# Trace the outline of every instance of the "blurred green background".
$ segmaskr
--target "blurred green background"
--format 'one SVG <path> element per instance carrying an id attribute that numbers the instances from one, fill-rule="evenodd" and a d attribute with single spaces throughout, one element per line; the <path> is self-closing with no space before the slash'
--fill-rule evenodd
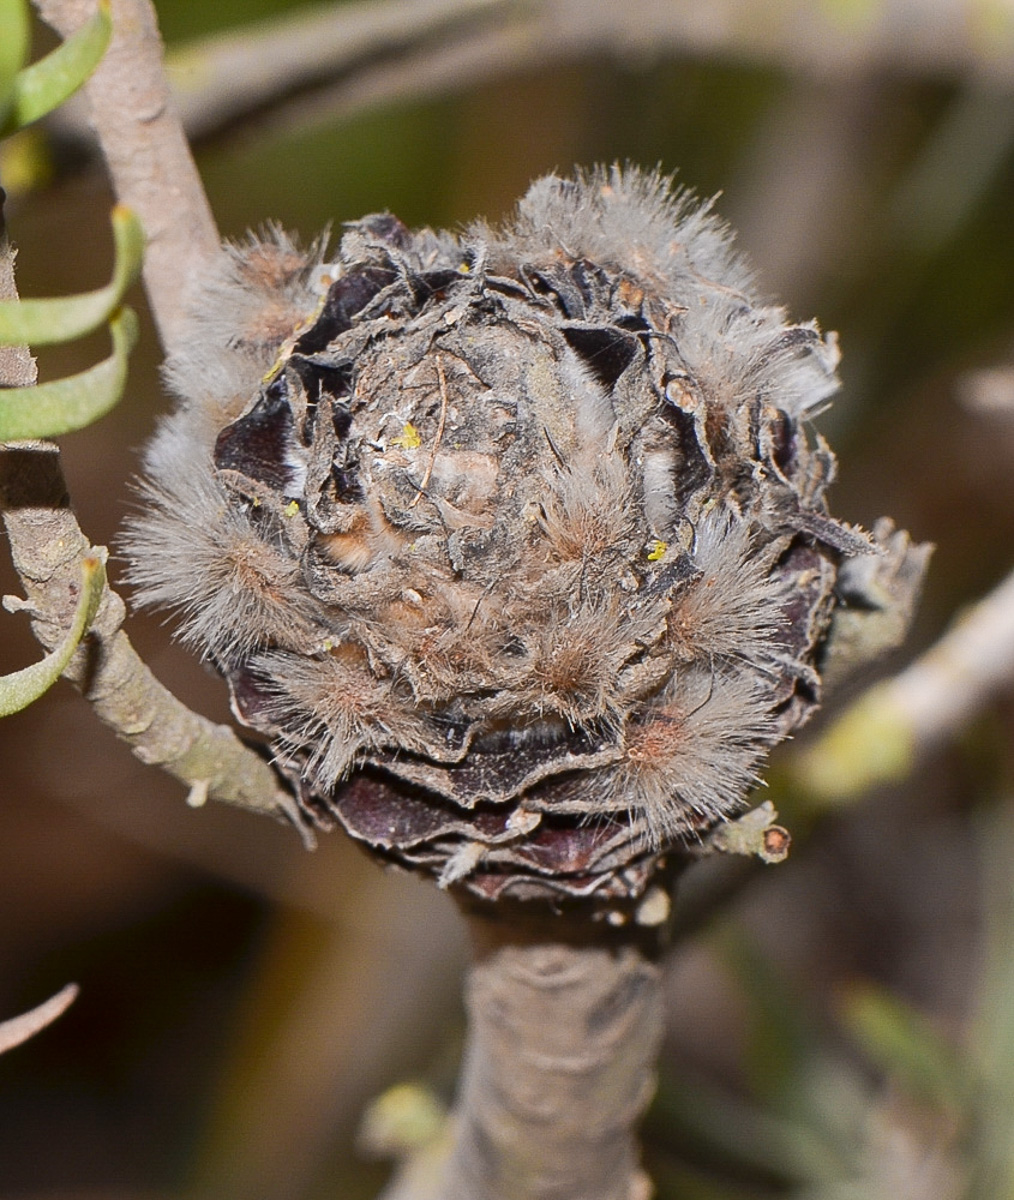
<path id="1" fill-rule="evenodd" d="M 388 208 L 410 224 L 448 225 L 505 214 L 535 175 L 580 164 L 629 160 L 671 171 L 732 221 L 769 294 L 841 336 L 843 393 L 818 424 L 840 457 L 835 514 L 867 526 L 883 512 L 938 547 L 919 620 L 900 662 L 933 642 L 955 613 L 1009 571 L 1014 547 L 1014 412 L 988 413 L 962 403 L 960 386 L 970 368 L 1007 362 L 1014 340 L 1014 88 L 877 61 L 834 73 L 751 63 L 735 53 L 570 57 L 409 101 L 368 104 L 340 118 L 321 105 L 297 118 L 241 122 L 199 142 L 196 155 L 224 236 L 237 236 L 269 219 L 309 236 L 369 211 Z M 34 1005 L 72 979 L 82 996 L 54 1028 L 0 1060 L 0 1194 L 7 1200 L 112 1200 L 163 1197 L 227 1200 L 356 1200 L 377 1194 L 387 1168 L 356 1151 L 354 1134 L 365 1103 L 396 1081 L 415 1077 L 450 1095 L 462 1031 L 459 990 L 466 948 L 448 900 L 420 882 L 382 873 L 336 834 L 308 855 L 289 830 L 218 806 L 188 811 L 180 786 L 134 761 L 65 684 L 0 726 L 0 1019 Z M 1014 1167 L 983 1165 L 1014 1123 L 1014 1064 L 996 1031 L 1014 1027 L 1004 968 L 1012 949 L 1003 884 L 1014 875 L 1014 844 L 1000 817 L 1012 800 L 1014 706 L 1009 693 L 904 783 L 828 814 L 779 782 L 809 730 L 777 755 L 769 791 L 798 840 L 786 865 L 757 869 L 675 949 L 669 971 L 670 1016 L 659 1098 L 646 1129 L 647 1160 L 663 1200 L 1010 1197 Z M 22 294 L 43 295 L 96 287 L 108 276 L 110 194 L 100 167 L 43 130 L 0 159 Z M 127 397 L 109 418 L 63 441 L 66 474 L 82 526 L 94 542 L 110 544 L 129 506 L 139 450 L 167 402 L 159 390 L 157 342 L 149 322 L 133 357 Z M 133 618 L 130 636 L 160 677 L 200 711 L 228 720 L 223 687 L 175 646 L 158 620 Z M 290 8 L 283 0 L 158 1 L 169 47 Z M 81 368 L 107 351 L 102 336 L 39 355 L 43 379 Z M 0 672 L 37 657 L 23 618 L 0 613 Z M 1001 1063 L 989 1086 L 940 1082 L 949 1047 L 965 1063 L 977 1055 Z M 722 872 L 705 864 L 686 883 L 688 906 Z M 922 1054 L 934 1063 L 927 1089 L 904 1063 Z M 993 885 L 981 865 L 984 840 L 993 853 Z M 5 555 L 0 591 L 18 590 Z"/>

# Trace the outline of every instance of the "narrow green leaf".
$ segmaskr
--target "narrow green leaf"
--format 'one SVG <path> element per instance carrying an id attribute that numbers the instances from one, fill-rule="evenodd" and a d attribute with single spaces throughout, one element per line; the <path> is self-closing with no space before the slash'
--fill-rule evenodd
<path id="1" fill-rule="evenodd" d="M 0 131 L 4 127 L 14 103 L 15 80 L 28 54 L 29 40 L 29 18 L 25 0 L 0 0 L 0 75 Z"/>
<path id="2" fill-rule="evenodd" d="M 98 12 L 78 30 L 47 56 L 19 71 L 14 79 L 11 109 L 0 133 L 9 133 L 37 120 L 60 105 L 84 83 L 100 61 L 110 39 L 112 28 L 109 0 L 99 0 Z"/>
<path id="3" fill-rule="evenodd" d="M 724 931 L 723 947 L 749 1002 L 747 1068 L 753 1092 L 765 1109 L 782 1122 L 784 1139 L 783 1150 L 797 1172 L 814 1183 L 855 1175 L 862 1152 L 861 1127 L 870 1103 L 864 1079 L 829 1048 L 816 1021 L 800 997 L 749 939 L 734 928 Z"/>
<path id="4" fill-rule="evenodd" d="M 105 582 L 105 550 L 95 550 L 82 560 L 82 587 L 72 624 L 65 637 L 58 646 L 41 660 L 21 670 L 0 677 L 0 716 L 10 715 L 21 710 L 38 698 L 54 684 L 69 663 L 77 646 L 93 621 L 103 594 Z"/>
<path id="5" fill-rule="evenodd" d="M 32 387 L 8 389 L 0 392 L 0 442 L 53 437 L 79 429 L 93 422 L 110 410 L 120 398 L 126 378 L 128 356 L 137 339 L 137 318 L 131 309 L 122 307 L 109 323 L 113 344 L 113 355 L 88 370 L 73 376 Z"/>
<path id="6" fill-rule="evenodd" d="M 111 214 L 115 251 L 114 269 L 110 283 L 102 288 L 75 296 L 40 299 L 0 300 L 0 345 L 47 345 L 71 340 L 92 331 L 108 320 L 127 290 L 137 278 L 143 258 L 144 234 L 139 222 L 131 210 L 124 205 L 115 205 Z"/>

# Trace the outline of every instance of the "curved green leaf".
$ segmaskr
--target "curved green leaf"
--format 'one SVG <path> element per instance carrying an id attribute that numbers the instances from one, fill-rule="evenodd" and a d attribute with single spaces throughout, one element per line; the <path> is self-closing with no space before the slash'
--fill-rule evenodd
<path id="1" fill-rule="evenodd" d="M 115 259 L 112 279 L 106 287 L 74 296 L 40 299 L 0 300 L 0 345 L 46 345 L 71 340 L 92 331 L 108 319 L 138 275 L 143 258 L 144 234 L 139 221 L 130 209 L 116 204 L 111 213 L 115 250 Z"/>
<path id="2" fill-rule="evenodd" d="M 29 22 L 27 4 L 22 0 L 0 0 L 0 28 L 3 32 L 0 42 L 0 130 L 5 125 L 14 102 L 15 80 L 28 54 L 29 40 Z"/>
<path id="3" fill-rule="evenodd" d="M 109 323 L 113 344 L 113 354 L 87 371 L 49 383 L 0 391 L 0 441 L 9 441 L 53 437 L 79 429 L 93 422 L 110 410 L 120 398 L 126 377 L 128 355 L 137 339 L 137 318 L 130 308 L 121 308 Z"/>
<path id="4" fill-rule="evenodd" d="M 23 709 L 39 697 L 53 685 L 67 666 L 77 646 L 94 620 L 105 587 L 105 551 L 95 550 L 82 560 L 82 587 L 72 624 L 63 640 L 41 660 L 23 669 L 0 677 L 0 716 L 10 715 Z"/>
<path id="5" fill-rule="evenodd" d="M 0 133 L 9 133 L 37 120 L 60 105 L 84 83 L 100 61 L 110 39 L 112 28 L 109 0 L 99 0 L 98 12 L 78 30 L 48 55 L 18 72 L 14 78 L 10 109 Z"/>

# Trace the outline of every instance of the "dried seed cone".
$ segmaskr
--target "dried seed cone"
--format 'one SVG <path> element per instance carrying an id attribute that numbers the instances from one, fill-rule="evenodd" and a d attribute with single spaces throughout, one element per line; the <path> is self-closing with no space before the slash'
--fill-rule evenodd
<path id="1" fill-rule="evenodd" d="M 685 845 L 741 806 L 765 751 L 807 717 L 820 697 L 820 660 L 836 602 L 835 582 L 844 559 L 871 552 L 870 539 L 827 516 L 824 495 L 835 461 L 807 419 L 836 390 L 834 341 L 756 300 L 749 274 L 716 219 L 653 175 L 615 170 L 535 183 L 507 228 L 414 234 L 389 214 L 348 225 L 333 262 L 319 245 L 304 253 L 279 233 L 230 249 L 200 293 L 190 346 L 168 369 L 182 402 L 148 449 L 144 508 L 127 535 L 140 600 L 180 610 L 183 635 L 226 676 L 238 719 L 266 735 L 310 822 L 340 825 L 386 860 L 426 871 L 479 897 L 594 897 L 622 903 L 641 896 L 666 852 Z M 910 554 L 906 538 L 883 528 L 896 562 Z"/>

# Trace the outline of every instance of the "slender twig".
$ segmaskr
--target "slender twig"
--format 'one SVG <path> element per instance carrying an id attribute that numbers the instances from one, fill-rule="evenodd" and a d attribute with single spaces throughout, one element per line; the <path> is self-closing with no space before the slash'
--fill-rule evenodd
<path id="1" fill-rule="evenodd" d="M 1002 583 L 960 617 L 951 629 L 929 650 L 899 674 L 874 687 L 859 699 L 798 762 L 799 778 L 815 797 L 825 800 L 845 800 L 878 783 L 904 777 L 922 755 L 969 722 L 997 693 L 1014 685 L 1014 571 Z"/>
<path id="2" fill-rule="evenodd" d="M 262 113 L 258 111 L 250 132 L 262 136 L 266 133 L 284 134 L 293 129 L 306 129 L 394 103 L 430 100 L 525 70 L 551 65 L 557 53 L 552 44 L 544 45 L 541 38 L 521 18 L 463 30 L 460 36 L 416 45 L 399 54 L 378 56 L 310 91 L 297 93 Z"/>
<path id="3" fill-rule="evenodd" d="M 114 34 L 101 64 L 85 87 L 93 123 L 110 170 L 118 199 L 136 211 L 149 240 L 144 267 L 144 282 L 163 346 L 168 350 L 180 339 L 189 284 L 200 272 L 200 266 L 219 252 L 219 237 L 206 195 L 169 93 L 162 64 L 162 45 L 150 0 L 112 0 Z M 94 11 L 94 0 L 34 0 L 42 18 L 65 38 L 82 24 Z"/>
<path id="4" fill-rule="evenodd" d="M 158 765 L 188 785 L 206 787 L 209 796 L 253 810 L 295 818 L 295 802 L 280 785 L 268 763 L 240 741 L 229 726 L 219 725 L 187 709 L 151 674 L 120 627 L 124 616 L 124 602 L 108 588 L 85 645 L 77 652 L 65 674 L 80 689 L 101 720 L 115 731 L 144 763 Z M 49 650 L 59 641 L 70 622 L 80 580 L 80 560 L 94 549 L 79 528 L 68 501 L 57 448 L 46 442 L 23 443 L 0 446 L 0 503 L 14 561 L 27 597 L 20 605 L 32 614 L 35 636 Z"/>
<path id="5" fill-rule="evenodd" d="M 146 0 L 113 0 L 114 35 L 104 61 L 87 86 L 96 128 L 110 167 L 118 198 L 136 209 L 150 239 L 144 269 L 150 303 L 167 348 L 181 335 L 187 281 L 219 247 L 217 232 L 183 132 L 169 102 L 161 64 L 161 44 L 152 7 Z M 159 765 L 189 785 L 192 796 L 209 796 L 255 810 L 294 818 L 295 804 L 264 760 L 238 740 L 234 732 L 190 711 L 157 681 L 135 652 L 121 626 L 125 612 L 122 600 L 107 588 L 88 638 L 65 672 L 89 700 L 102 721 L 112 727 L 143 762 Z M 26 599 L 19 604 L 31 613 L 36 637 L 49 650 L 59 641 L 70 622 L 83 556 L 93 551 L 70 507 L 56 446 L 39 442 L 0 446 L 0 506 Z M 65 37 L 93 10 L 91 0 L 38 0 L 39 12 Z M 24 353 L 7 357 L 2 385 L 23 386 L 34 382 L 34 363 Z M 0 245 L 0 294 L 14 297 L 13 256 L 5 240 Z"/>
<path id="6" fill-rule="evenodd" d="M 113 728 L 143 762 L 159 765 L 191 787 L 205 787 L 212 797 L 257 811 L 294 817 L 295 802 L 281 787 L 269 765 L 237 738 L 234 732 L 190 711 L 159 683 L 137 655 L 121 627 L 125 612 L 122 600 L 107 587 L 90 633 L 65 672 L 89 700 L 102 721 Z M 7 607 L 22 607 L 31 614 L 36 638 L 49 650 L 60 641 L 71 622 L 81 579 L 80 562 L 93 549 L 71 510 L 56 445 L 44 442 L 0 444 L 0 511 L 9 539 L 13 561 L 27 598 Z M 35 380 L 35 362 L 24 352 L 0 359 L 0 386 L 30 386 Z M 0 298 L 16 298 L 12 252 L 0 227 Z"/>
<path id="7" fill-rule="evenodd" d="M 167 73 L 184 127 L 190 137 L 201 136 L 299 91 L 336 78 L 385 57 L 403 53 L 406 48 L 443 44 L 473 29 L 476 24 L 503 18 L 513 0 L 399 0 L 379 5 L 368 0 L 364 3 L 327 5 L 260 22 L 239 32 L 233 30 L 191 43 L 168 55 Z"/>
<path id="8" fill-rule="evenodd" d="M 59 992 L 35 1008 L 16 1017 L 0 1022 L 0 1054 L 24 1042 L 57 1019 L 70 1006 L 80 991 L 76 984 L 68 984 Z"/>

